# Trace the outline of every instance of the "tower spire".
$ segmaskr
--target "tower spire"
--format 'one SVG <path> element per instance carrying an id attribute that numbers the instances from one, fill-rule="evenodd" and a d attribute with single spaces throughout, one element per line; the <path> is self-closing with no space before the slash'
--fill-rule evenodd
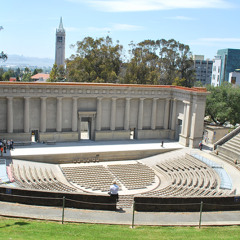
<path id="1" fill-rule="evenodd" d="M 63 27 L 62 18 L 61 16 L 60 21 L 60 22 L 58 30 L 60 32 L 64 32 L 65 31 Z"/>

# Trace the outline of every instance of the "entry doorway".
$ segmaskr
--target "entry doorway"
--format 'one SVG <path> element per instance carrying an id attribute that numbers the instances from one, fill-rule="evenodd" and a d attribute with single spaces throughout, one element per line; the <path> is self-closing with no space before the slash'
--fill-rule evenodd
<path id="1" fill-rule="evenodd" d="M 136 139 L 136 128 L 131 128 L 130 131 L 130 140 Z"/>
<path id="2" fill-rule="evenodd" d="M 39 140 L 39 134 L 38 130 L 32 130 L 31 133 L 31 142 L 38 142 Z"/>
<path id="3" fill-rule="evenodd" d="M 81 134 L 80 139 L 83 140 L 90 140 L 91 132 L 91 126 L 90 119 L 88 118 L 84 118 L 84 116 L 81 120 L 81 129 L 80 136 Z"/>
<path id="4" fill-rule="evenodd" d="M 95 128 L 95 120 L 96 112 L 94 111 L 79 111 L 78 114 L 78 126 L 79 140 L 94 140 L 95 138 L 94 134 Z"/>

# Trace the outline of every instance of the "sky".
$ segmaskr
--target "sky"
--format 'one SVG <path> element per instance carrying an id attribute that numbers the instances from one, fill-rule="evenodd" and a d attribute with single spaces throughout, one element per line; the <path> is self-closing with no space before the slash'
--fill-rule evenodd
<path id="1" fill-rule="evenodd" d="M 60 22 L 61 16 L 66 33 L 66 59 L 75 53 L 75 49 L 69 46 L 89 36 L 95 38 L 110 36 L 115 44 L 118 40 L 124 47 L 126 53 L 128 50 L 128 45 L 132 42 L 137 43 L 147 39 L 155 40 L 160 39 L 174 39 L 182 43 L 189 45 L 193 55 L 205 55 L 205 58 L 213 58 L 216 54 L 218 49 L 231 48 L 240 48 L 240 33 L 239 28 L 240 16 L 240 0 L 235 0 L 3 0 L 0 0 L 0 25 L 4 28 L 0 32 L 0 51 L 4 51 L 8 54 L 16 54 L 30 57 L 47 58 L 55 59 L 55 34 Z"/>

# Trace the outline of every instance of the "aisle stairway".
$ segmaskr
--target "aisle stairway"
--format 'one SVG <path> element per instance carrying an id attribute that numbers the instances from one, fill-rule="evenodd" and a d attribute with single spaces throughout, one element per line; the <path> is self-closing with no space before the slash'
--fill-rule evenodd
<path id="1" fill-rule="evenodd" d="M 218 146 L 217 151 L 216 149 L 215 154 L 217 154 L 219 158 L 224 159 L 222 160 L 226 161 L 240 169 L 240 152 L 239 148 L 240 144 L 240 133 L 234 137 L 227 141 L 227 142 L 220 146 Z"/>

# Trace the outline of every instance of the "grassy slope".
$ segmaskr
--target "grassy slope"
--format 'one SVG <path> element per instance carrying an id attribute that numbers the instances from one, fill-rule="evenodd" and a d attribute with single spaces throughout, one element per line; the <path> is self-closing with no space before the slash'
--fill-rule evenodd
<path id="1" fill-rule="evenodd" d="M 200 229 L 193 227 L 137 227 L 133 230 L 128 226 L 108 225 L 92 224 L 66 224 L 62 225 L 59 223 L 53 222 L 35 221 L 19 219 L 8 219 L 0 218 L 0 239 L 22 239 L 26 240 L 31 239 L 42 239 L 40 240 L 49 239 L 65 240 L 70 239 L 72 240 L 77 239 L 112 239 L 116 240 L 131 239 L 164 239 L 169 240 L 174 239 L 186 239 L 203 240 L 207 239 L 211 240 L 218 239 L 240 239 L 240 226 L 222 227 L 203 227 Z"/>

